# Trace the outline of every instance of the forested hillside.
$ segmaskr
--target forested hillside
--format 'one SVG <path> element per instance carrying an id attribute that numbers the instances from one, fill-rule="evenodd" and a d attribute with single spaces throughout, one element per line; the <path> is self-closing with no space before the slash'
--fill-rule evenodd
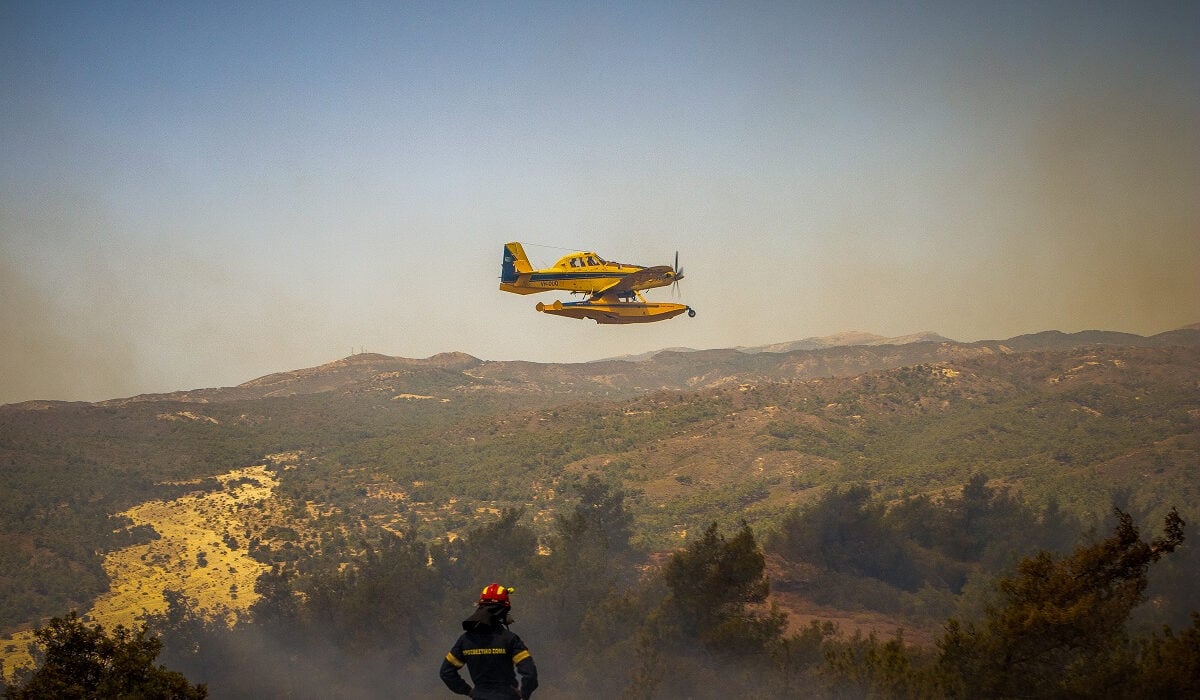
<path id="1" fill-rule="evenodd" d="M 450 543 L 433 546 L 408 533 L 359 537 L 298 564 L 277 564 L 255 587 L 261 597 L 230 626 L 171 591 L 167 610 L 147 617 L 136 632 L 137 656 L 103 663 L 129 646 L 131 634 L 118 627 L 112 642 L 96 627 L 89 635 L 73 615 L 56 619 L 37 633 L 48 654 L 35 672 L 17 672 L 8 697 L 42 697 L 46 688 L 102 683 L 174 685 L 180 698 L 211 691 L 214 697 L 431 697 L 444 693 L 435 671 L 472 606 L 480 580 L 516 584 L 513 613 L 540 670 L 542 691 L 557 697 L 719 698 L 733 696 L 880 697 L 1146 697 L 1188 697 L 1200 681 L 1200 615 L 1180 627 L 1145 631 L 1130 616 L 1148 597 L 1148 573 L 1182 553 L 1185 525 L 1173 509 L 1156 529 L 1143 535 L 1129 514 L 1115 509 L 1108 532 L 1061 554 L 1043 550 L 1001 569 L 987 608 L 961 611 L 946 621 L 933 644 L 909 645 L 901 629 L 886 637 L 844 630 L 829 622 L 793 625 L 786 610 L 772 601 L 766 556 L 749 524 L 724 531 L 714 523 L 652 567 L 630 543 L 629 493 L 591 476 L 575 486 L 545 536 L 538 536 L 521 510 L 508 510 Z M 870 563 L 843 557 L 864 581 L 903 568 L 904 551 L 884 571 L 873 567 L 897 541 L 897 522 L 871 516 L 880 509 L 854 493 L 848 519 L 820 513 L 838 500 L 836 494 L 817 509 L 793 511 L 770 554 L 799 565 L 807 557 L 817 577 L 850 571 L 802 543 L 810 527 L 850 538 L 829 545 L 880 537 Z M 974 536 L 1003 533 L 1002 516 L 1022 509 L 973 480 L 958 499 L 916 507 L 923 516 L 947 523 L 971 513 L 990 524 L 972 527 Z M 960 564 L 981 565 L 979 541 L 941 533 L 936 525 L 926 530 L 920 547 Z M 1045 512 L 1023 524 L 1055 539 L 1060 521 Z M 1151 594 L 1156 605 L 1181 592 L 1178 588 Z M 165 666 L 143 669 L 161 649 Z M 79 677 L 72 669 L 97 667 L 95 676 Z"/>
<path id="2" fill-rule="evenodd" d="M 769 589 L 751 581 L 741 595 L 756 613 L 740 618 L 765 640 L 787 631 L 786 610 L 867 611 L 931 641 L 948 615 L 980 615 L 995 577 L 1038 548 L 1065 554 L 1114 530 L 1113 504 L 1153 528 L 1174 508 L 1189 523 L 1200 513 L 1200 331 L 1155 336 L 1041 334 L 992 343 L 923 342 L 900 346 L 859 346 L 783 353 L 720 351 L 662 353 L 648 360 L 562 365 L 485 362 L 459 354 L 416 360 L 360 354 L 319 368 L 276 374 L 235 387 L 80 404 L 38 402 L 0 407 L 0 464 L 7 487 L 0 493 L 0 626 L 9 631 L 73 609 L 84 611 L 109 586 L 102 555 L 159 535 L 111 518 L 143 502 L 236 488 L 216 476 L 264 462 L 277 482 L 269 525 L 236 544 L 273 572 L 263 577 L 246 635 L 265 634 L 263 625 L 319 624 L 327 654 L 424 652 L 462 610 L 461 598 L 495 577 L 526 581 L 538 595 L 531 630 L 565 624 L 545 640 L 580 628 L 586 615 L 626 620 L 649 614 L 659 592 L 686 585 L 662 566 L 683 547 L 761 558 Z M 1133 624 L 1185 626 L 1197 602 L 1185 583 L 1200 571 L 1187 540 L 1150 574 L 1154 613 L 1135 612 Z M 568 621 L 549 612 L 579 586 L 593 586 L 596 605 Z M 590 645 L 653 647 L 653 629 L 619 643 L 600 624 Z M 203 613 L 176 596 L 170 625 L 203 625 Z M 605 504 L 613 518 L 589 525 L 580 504 Z M 408 601 L 383 617 L 395 623 L 379 627 L 379 601 Z M 414 630 L 406 648 L 386 636 L 401 628 Z M 285 464 L 266 455 L 294 454 Z M 705 625 L 734 624 L 718 616 Z"/>

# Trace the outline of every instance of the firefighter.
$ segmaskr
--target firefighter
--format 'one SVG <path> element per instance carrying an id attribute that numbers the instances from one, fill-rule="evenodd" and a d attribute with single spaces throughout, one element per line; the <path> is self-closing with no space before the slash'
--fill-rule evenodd
<path id="1" fill-rule="evenodd" d="M 503 700 L 528 699 L 538 685 L 537 670 L 529 651 L 521 639 L 507 628 L 514 621 L 510 616 L 511 606 L 509 596 L 514 590 L 492 582 L 482 590 L 475 613 L 461 623 L 464 631 L 442 662 L 439 675 L 451 691 L 461 695 L 467 695 L 477 700 Z M 474 688 L 458 674 L 463 665 L 467 666 Z M 518 687 L 516 672 L 520 672 L 521 680 Z"/>

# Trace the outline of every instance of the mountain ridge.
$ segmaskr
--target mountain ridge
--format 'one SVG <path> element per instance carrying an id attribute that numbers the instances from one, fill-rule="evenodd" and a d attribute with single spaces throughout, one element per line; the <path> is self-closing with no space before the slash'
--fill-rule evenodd
<path id="1" fill-rule="evenodd" d="M 594 398 L 627 396 L 657 390 L 692 390 L 750 381 L 774 381 L 843 376 L 913 364 L 948 361 L 989 354 L 1061 349 L 1087 345 L 1141 346 L 1200 345 L 1200 323 L 1150 336 L 1112 331 L 1089 330 L 1071 333 L 1054 330 L 1016 336 L 1003 340 L 955 341 L 930 331 L 889 338 L 857 330 L 769 345 L 711 349 L 669 348 L 646 354 L 574 363 L 544 363 L 520 360 L 484 360 L 462 352 L 445 352 L 421 359 L 366 353 L 352 355 L 315 366 L 267 374 L 231 387 L 216 387 L 137 395 L 94 402 L 27 401 L 0 406 L 9 410 L 43 410 L 68 403 L 113 406 L 144 402 L 220 403 L 344 391 L 375 391 L 424 396 L 431 394 L 527 391 L 546 394 L 579 394 Z"/>

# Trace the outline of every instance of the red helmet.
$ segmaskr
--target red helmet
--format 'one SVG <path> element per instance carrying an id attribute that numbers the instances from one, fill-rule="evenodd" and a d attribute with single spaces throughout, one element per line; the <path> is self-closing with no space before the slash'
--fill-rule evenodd
<path id="1" fill-rule="evenodd" d="M 496 583 L 491 583 L 482 590 L 478 603 L 478 605 L 502 604 L 505 608 L 510 608 L 509 594 L 515 591 L 510 587 L 505 587 Z"/>

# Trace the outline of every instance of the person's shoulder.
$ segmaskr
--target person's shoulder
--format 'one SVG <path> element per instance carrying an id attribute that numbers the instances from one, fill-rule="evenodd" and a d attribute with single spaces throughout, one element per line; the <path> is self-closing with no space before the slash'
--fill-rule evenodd
<path id="1" fill-rule="evenodd" d="M 519 635 L 509 630 L 507 633 L 507 640 L 511 643 L 519 645 L 522 647 L 526 646 L 523 641 Z"/>

